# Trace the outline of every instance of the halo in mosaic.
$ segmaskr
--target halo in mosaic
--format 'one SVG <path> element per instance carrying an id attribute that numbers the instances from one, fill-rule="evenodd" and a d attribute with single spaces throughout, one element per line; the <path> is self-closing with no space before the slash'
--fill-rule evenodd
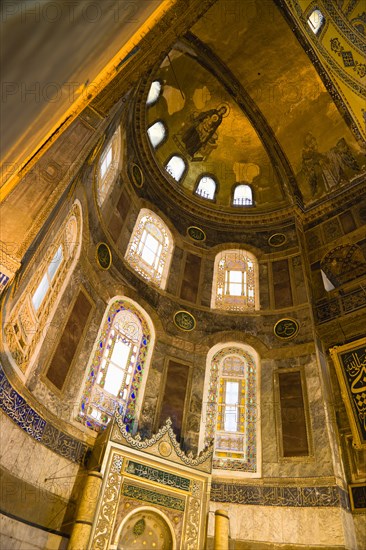
<path id="1" fill-rule="evenodd" d="M 88 427 L 98 431 L 104 429 L 116 410 L 122 411 L 127 427 L 131 425 L 135 417 L 137 396 L 143 377 L 147 354 L 151 340 L 151 335 L 146 321 L 138 309 L 126 300 L 117 300 L 111 305 L 95 349 L 92 363 L 90 367 L 81 401 L 81 407 L 77 419 Z M 117 396 L 113 395 L 102 387 L 106 377 L 108 358 L 113 352 L 117 332 L 120 343 L 130 345 L 129 368 L 132 367 L 131 376 Z M 97 415 L 93 416 L 89 413 L 92 409 L 98 411 Z"/>

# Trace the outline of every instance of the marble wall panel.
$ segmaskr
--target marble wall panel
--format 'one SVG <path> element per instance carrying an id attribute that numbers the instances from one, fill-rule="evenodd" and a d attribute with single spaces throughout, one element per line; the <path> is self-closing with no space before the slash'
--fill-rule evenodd
<path id="1" fill-rule="evenodd" d="M 43 488 L 63 498 L 69 499 L 74 489 L 75 480 L 79 470 L 79 466 L 53 452 L 33 439 L 10 420 L 5 414 L 1 413 L 0 420 L 0 430 L 1 438 L 0 443 L 1 459 L 1 466 L 17 477 L 25 481 L 42 489 Z M 46 478 L 51 478 L 46 481 Z"/>
<path id="2" fill-rule="evenodd" d="M 304 549 L 312 546 L 321 545 L 325 548 L 337 546 L 354 550 L 361 550 L 362 546 L 358 547 L 350 524 L 350 535 L 345 534 L 345 516 L 351 516 L 338 508 L 301 508 L 250 506 L 216 503 L 210 502 L 210 512 L 219 509 L 225 509 L 229 516 L 231 538 L 237 541 L 255 542 L 272 543 L 274 548 L 276 544 L 303 545 Z M 209 513 L 208 536 L 214 537 L 214 515 Z"/>
<path id="3" fill-rule="evenodd" d="M 68 539 L 52 533 L 48 532 L 6 516 L 2 515 L 0 517 L 0 548 L 8 550 L 19 550 L 23 549 L 30 550 L 66 550 Z"/>

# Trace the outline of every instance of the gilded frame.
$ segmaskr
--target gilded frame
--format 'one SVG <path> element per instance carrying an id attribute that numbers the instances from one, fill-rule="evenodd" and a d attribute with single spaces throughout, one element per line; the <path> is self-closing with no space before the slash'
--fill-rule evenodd
<path id="1" fill-rule="evenodd" d="M 361 488 L 365 488 L 366 487 L 365 483 L 357 483 L 355 484 L 349 484 L 348 487 L 349 496 L 350 500 L 351 510 L 354 513 L 362 513 L 362 514 L 366 512 L 366 505 L 365 503 L 365 507 L 361 507 L 355 506 L 354 494 L 353 489 Z"/>
<path id="2" fill-rule="evenodd" d="M 366 429 L 362 427 L 361 420 L 365 425 L 366 415 L 366 385 L 354 388 L 361 381 L 362 375 L 366 376 L 366 336 L 356 341 L 340 346 L 336 346 L 330 349 L 330 354 L 334 364 L 341 391 L 341 395 L 345 406 L 351 430 L 353 440 L 353 444 L 356 449 L 366 449 Z"/>

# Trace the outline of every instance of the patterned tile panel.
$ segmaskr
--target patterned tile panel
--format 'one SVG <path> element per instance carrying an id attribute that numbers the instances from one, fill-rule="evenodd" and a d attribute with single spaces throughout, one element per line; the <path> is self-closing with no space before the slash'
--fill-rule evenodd
<path id="1" fill-rule="evenodd" d="M 137 486 L 133 485 L 125 484 L 122 491 L 123 495 L 137 499 L 146 502 L 181 511 L 184 511 L 185 507 L 185 501 L 182 499 L 168 495 L 158 492 L 150 490 Z"/>
<path id="2" fill-rule="evenodd" d="M 186 491 L 190 491 L 190 480 L 187 478 L 183 478 L 183 477 L 142 464 L 133 461 L 129 461 L 126 470 L 129 473 L 142 478 L 157 482 L 161 484 L 169 486 L 180 489 Z"/>
<path id="3" fill-rule="evenodd" d="M 31 437 L 40 442 L 53 451 L 71 461 L 79 464 L 83 464 L 89 448 L 82 442 L 61 431 L 41 417 L 10 384 L 1 365 L 0 366 L 0 407 L 6 415 Z"/>
<path id="4" fill-rule="evenodd" d="M 347 493 L 338 487 L 334 486 L 322 487 L 313 486 L 311 487 L 288 487 L 248 486 L 236 484 L 222 483 L 212 483 L 211 494 L 210 501 L 251 505 L 274 506 L 299 507 L 341 507 L 349 511 L 349 501 Z"/>

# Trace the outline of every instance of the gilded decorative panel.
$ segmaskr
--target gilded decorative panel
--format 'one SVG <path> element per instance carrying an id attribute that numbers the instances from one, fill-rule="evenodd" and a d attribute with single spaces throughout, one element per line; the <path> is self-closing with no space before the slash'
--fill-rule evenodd
<path id="1" fill-rule="evenodd" d="M 335 367 L 347 413 L 351 428 L 354 444 L 356 448 L 366 448 L 366 337 L 357 341 L 341 346 L 334 347 L 330 351 Z"/>
<path id="2" fill-rule="evenodd" d="M 126 472 L 145 479 L 159 483 L 163 485 L 169 486 L 186 491 L 190 491 L 190 480 L 186 478 L 164 471 L 130 460 L 126 468 Z"/>
<path id="3" fill-rule="evenodd" d="M 349 501 L 347 493 L 337 486 L 307 486 L 303 487 L 293 486 L 251 486 L 229 483 L 212 483 L 210 499 L 215 502 L 232 503 L 238 504 L 268 506 L 303 507 L 341 507 L 349 511 Z"/>

